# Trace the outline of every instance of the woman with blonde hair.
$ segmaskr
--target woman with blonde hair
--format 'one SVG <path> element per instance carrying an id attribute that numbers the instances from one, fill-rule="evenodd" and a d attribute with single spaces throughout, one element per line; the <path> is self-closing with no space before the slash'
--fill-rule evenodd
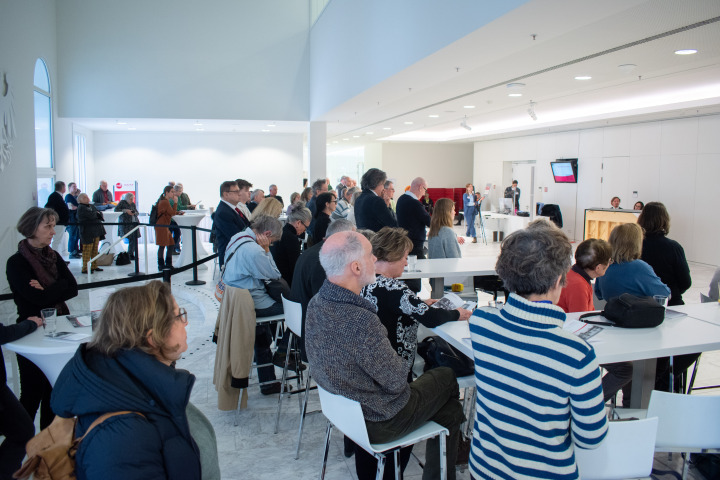
<path id="1" fill-rule="evenodd" d="M 275 218 L 279 218 L 282 212 L 282 205 L 276 198 L 268 197 L 258 204 L 251 214 L 250 220 L 257 218 L 262 215 L 266 215 Z"/>
<path id="2" fill-rule="evenodd" d="M 145 285 L 118 290 L 108 298 L 92 341 L 79 347 L 75 355 L 62 371 L 55 385 L 51 402 L 54 413 L 65 418 L 78 417 L 75 436 L 82 436 L 97 418 L 107 413 L 126 412 L 109 418 L 98 425 L 80 445 L 75 459 L 78 478 L 182 478 L 187 479 L 220 478 L 217 456 L 217 445 L 212 424 L 188 401 L 196 378 L 188 371 L 175 368 L 175 363 L 187 349 L 187 312 L 177 304 L 171 293 L 169 285 L 157 280 Z"/>
<path id="3" fill-rule="evenodd" d="M 302 192 L 300 195 L 299 201 L 305 202 L 306 206 L 308 202 L 312 197 L 313 192 L 312 187 L 306 187 Z"/>
<path id="4" fill-rule="evenodd" d="M 453 220 L 455 216 L 455 204 L 450 198 L 441 198 L 436 201 L 432 217 L 428 234 L 428 258 L 461 258 L 462 256 L 458 244 L 464 244 L 464 238 L 456 235 L 453 230 Z"/>
<path id="5" fill-rule="evenodd" d="M 638 296 L 652 296 L 656 295 L 669 296 L 670 290 L 660 279 L 646 262 L 640 259 L 642 250 L 643 234 L 642 228 L 638 224 L 630 223 L 616 226 L 610 234 L 609 242 L 612 248 L 612 263 L 607 269 L 605 275 L 596 279 L 594 290 L 597 297 L 601 300 L 619 296 L 624 293 L 628 293 Z"/>

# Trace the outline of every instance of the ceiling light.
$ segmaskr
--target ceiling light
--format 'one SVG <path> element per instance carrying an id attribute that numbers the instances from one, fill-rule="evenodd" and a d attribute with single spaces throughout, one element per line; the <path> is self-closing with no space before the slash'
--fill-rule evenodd
<path id="1" fill-rule="evenodd" d="M 530 103 L 530 105 L 527 111 L 527 112 L 534 121 L 537 121 L 537 117 L 534 108 L 535 104 L 536 103 L 531 100 Z"/>
<path id="2" fill-rule="evenodd" d="M 204 128 L 197 128 L 194 130 L 199 131 L 204 131 Z"/>
<path id="3" fill-rule="evenodd" d="M 343 138 L 343 141 L 349 141 L 349 138 Z"/>
<path id="4" fill-rule="evenodd" d="M 358 135 L 353 135 L 353 138 L 360 138 L 360 136 Z"/>
<path id="5" fill-rule="evenodd" d="M 590 76 L 574 76 L 575 80 L 589 80 L 593 78 Z"/>
<path id="6" fill-rule="evenodd" d="M 696 49 L 682 49 L 674 52 L 675 54 L 680 55 L 690 55 L 694 54 L 698 52 Z"/>
<path id="7" fill-rule="evenodd" d="M 414 122 L 410 121 L 407 121 L 403 123 L 406 125 L 413 125 Z"/>
<path id="8" fill-rule="evenodd" d="M 194 125 L 194 126 L 198 127 L 204 125 L 200 122 L 199 121 L 199 120 L 195 122 Z"/>
<path id="9" fill-rule="evenodd" d="M 136 127 L 128 127 L 128 130 L 136 130 Z"/>
<path id="10" fill-rule="evenodd" d="M 622 72 L 627 74 L 628 73 L 632 72 L 637 66 L 638 65 L 632 64 L 622 64 L 618 66 L 618 67 L 621 71 Z"/>
<path id="11" fill-rule="evenodd" d="M 476 107 L 473 105 L 466 105 L 462 108 L 469 109 L 473 109 Z"/>
<path id="12" fill-rule="evenodd" d="M 125 125 L 128 123 L 124 121 L 117 120 L 116 123 L 118 125 Z"/>
<path id="13" fill-rule="evenodd" d="M 461 127 L 469 131 L 473 130 L 472 129 L 467 123 L 467 117 L 465 117 L 460 124 Z"/>
<path id="14" fill-rule="evenodd" d="M 336 140 L 335 140 L 331 143 L 335 144 L 340 143 Z"/>
<path id="15" fill-rule="evenodd" d="M 427 116 L 430 118 L 439 118 L 439 115 L 435 114 L 431 114 Z"/>
<path id="16" fill-rule="evenodd" d="M 270 130 L 268 129 L 263 129 L 260 131 L 265 132 L 270 132 Z"/>
<path id="17" fill-rule="evenodd" d="M 511 93 L 507 95 L 510 97 L 521 97 L 522 95 L 522 93 Z"/>
<path id="18" fill-rule="evenodd" d="M 364 133 L 367 135 L 372 135 L 375 133 L 371 131 L 369 131 Z"/>
<path id="19" fill-rule="evenodd" d="M 276 127 L 276 124 L 267 124 L 269 125 L 265 125 L 268 127 Z"/>
<path id="20" fill-rule="evenodd" d="M 389 127 L 383 127 L 383 130 L 390 130 L 393 128 Z"/>

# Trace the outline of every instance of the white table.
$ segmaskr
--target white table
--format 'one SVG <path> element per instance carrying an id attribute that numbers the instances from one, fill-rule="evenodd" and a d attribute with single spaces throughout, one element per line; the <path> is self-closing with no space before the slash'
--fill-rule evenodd
<path id="1" fill-rule="evenodd" d="M 60 373 L 69 360 L 73 357 L 81 342 L 77 342 L 53 339 L 45 337 L 45 328 L 39 327 L 36 331 L 14 342 L 6 343 L 4 347 L 21 355 L 33 362 L 39 368 L 43 371 L 51 385 L 54 385 Z M 84 327 L 76 328 L 71 325 L 66 316 L 59 316 L 57 320 L 57 332 L 65 331 L 73 333 L 92 334 L 92 327 Z"/>
<path id="2" fill-rule="evenodd" d="M 658 327 L 647 329 L 628 329 L 608 327 L 590 340 L 600 364 L 628 361 L 633 362 L 632 408 L 647 408 L 651 391 L 654 387 L 656 358 L 670 356 L 695 353 L 720 349 L 720 324 L 714 324 L 688 315 L 680 318 L 667 319 Z M 474 358 L 470 340 L 469 323 L 460 321 L 447 323 L 433 329 L 435 333 L 469 357 Z M 570 313 L 567 318 L 577 318 L 583 313 Z"/>
<path id="3" fill-rule="evenodd" d="M 188 227 L 193 226 L 197 227 L 206 216 L 204 212 L 194 213 L 197 211 L 191 210 L 186 210 L 184 215 L 173 215 L 172 219 L 179 225 Z M 192 263 L 192 243 L 191 230 L 187 229 L 181 229 L 185 238 L 183 247 L 176 266 L 181 267 Z M 196 231 L 196 241 L 197 259 L 201 259 L 209 255 L 204 248 L 200 233 Z M 207 269 L 206 264 L 200 264 L 197 269 Z"/>
<path id="4" fill-rule="evenodd" d="M 493 220 L 497 222 L 496 228 L 492 231 L 502 231 L 505 237 L 506 236 L 516 231 L 526 228 L 530 221 L 530 217 L 523 217 L 514 215 L 504 214 L 486 211 L 487 212 L 481 212 L 482 217 L 486 220 Z"/>
<path id="5" fill-rule="evenodd" d="M 444 293 L 444 277 L 467 276 L 495 275 L 495 265 L 497 258 L 493 256 L 485 257 L 454 258 L 440 259 L 423 259 L 417 260 L 415 272 L 404 272 L 400 278 L 401 280 L 408 279 L 430 278 L 432 290 L 432 298 L 441 298 Z"/>
<path id="6" fill-rule="evenodd" d="M 106 241 L 112 243 L 118 240 L 118 225 L 107 225 L 107 223 L 119 223 L 119 218 L 122 212 L 116 212 L 111 209 L 109 209 L 102 212 L 105 224 L 104 225 L 106 236 Z M 119 243 L 111 249 L 110 253 L 116 254 L 125 251 Z"/>
<path id="7" fill-rule="evenodd" d="M 668 307 L 669 310 L 681 312 L 685 313 L 691 317 L 711 323 L 720 326 L 720 302 L 708 302 L 710 303 L 690 304 L 691 305 L 674 306 Z"/>

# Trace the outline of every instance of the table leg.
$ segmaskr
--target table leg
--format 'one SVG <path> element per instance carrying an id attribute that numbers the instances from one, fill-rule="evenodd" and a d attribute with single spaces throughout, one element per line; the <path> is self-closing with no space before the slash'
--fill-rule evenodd
<path id="1" fill-rule="evenodd" d="M 630 408 L 637 409 L 647 409 L 651 393 L 655 385 L 656 359 L 652 358 L 633 362 L 633 374 L 631 400 Z"/>
<path id="2" fill-rule="evenodd" d="M 443 297 L 444 293 L 444 280 L 443 276 L 438 278 L 430 278 L 431 290 L 431 298 L 435 299 L 439 299 Z"/>

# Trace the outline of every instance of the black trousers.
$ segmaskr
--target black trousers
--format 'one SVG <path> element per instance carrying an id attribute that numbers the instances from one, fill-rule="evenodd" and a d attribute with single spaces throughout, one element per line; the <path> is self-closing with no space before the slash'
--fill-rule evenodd
<path id="1" fill-rule="evenodd" d="M 158 263 L 158 267 L 160 270 L 165 267 L 170 268 L 172 267 L 172 260 L 173 246 L 159 246 L 157 256 Z"/>
<path id="2" fill-rule="evenodd" d="M 170 230 L 173 238 L 174 244 L 175 244 L 173 248 L 179 251 L 181 248 L 181 231 L 182 230 L 177 227 L 178 224 L 173 220 L 171 220 L 170 225 L 174 225 L 174 227 L 169 227 Z"/>
<path id="3" fill-rule="evenodd" d="M 25 445 L 33 436 L 35 432 L 33 422 L 24 408 L 9 388 L 5 385 L 0 385 L 0 434 L 6 436 L 0 447 L 0 480 L 11 480 L 13 472 L 20 468 L 23 459 L 25 455 Z"/>
<path id="4" fill-rule="evenodd" d="M 39 408 L 40 410 L 40 425 L 41 429 L 46 428 L 53 420 L 54 414 L 50 406 L 50 400 L 52 388 L 44 373 L 32 362 L 21 355 L 17 355 L 17 360 L 20 379 L 21 393 L 19 401 L 33 422 Z"/>

